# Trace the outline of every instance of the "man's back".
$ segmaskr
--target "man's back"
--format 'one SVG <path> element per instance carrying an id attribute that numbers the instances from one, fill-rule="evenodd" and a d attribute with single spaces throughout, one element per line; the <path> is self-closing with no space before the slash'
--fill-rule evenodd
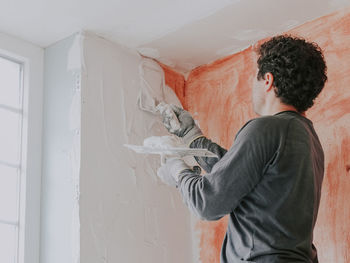
<path id="1" fill-rule="evenodd" d="M 206 148 L 218 155 L 220 159 L 212 158 L 196 157 L 197 162 L 206 170 L 207 174 L 199 178 L 184 171 L 180 176 L 180 190 L 185 202 L 193 212 L 203 219 L 208 220 L 216 220 L 229 213 L 228 226 L 221 253 L 221 262 L 255 262 L 259 263 L 304 262 L 317 262 L 317 253 L 312 244 L 313 232 L 320 200 L 321 188 L 324 171 L 324 154 L 320 143 L 311 121 L 294 111 L 284 111 L 271 116 L 265 116 L 250 120 L 239 131 L 231 148 L 227 151 L 205 137 L 201 137 L 193 141 L 189 147 L 196 148 Z"/>
<path id="2" fill-rule="evenodd" d="M 176 128 L 171 126 L 171 118 L 163 115 L 163 122 L 169 131 L 179 137 L 192 148 L 206 148 L 216 154 L 218 158 L 195 157 L 198 163 L 207 173 L 201 176 L 182 160 L 173 158 L 160 168 L 158 172 L 159 177 L 173 179 L 180 191 L 184 201 L 190 210 L 200 218 L 206 220 L 217 220 L 226 215 L 230 215 L 227 232 L 222 249 L 221 262 L 277 262 L 318 262 L 316 250 L 312 244 L 314 227 L 319 206 L 324 169 L 324 153 L 311 121 L 303 117 L 303 113 L 313 106 L 315 98 L 320 94 L 327 80 L 327 68 L 321 48 L 316 43 L 288 35 L 280 35 L 272 38 L 257 47 L 257 70 L 252 85 L 252 104 L 254 112 L 261 117 L 247 122 L 237 134 L 233 145 L 228 151 L 204 137 L 202 132 L 188 112 L 180 108 L 173 108 L 180 125 Z"/>
<path id="3" fill-rule="evenodd" d="M 270 148 L 265 153 L 260 151 L 252 152 L 255 158 L 260 158 L 273 149 L 275 153 L 262 172 L 261 180 L 251 192 L 244 197 L 236 208 L 230 215 L 227 232 L 222 249 L 222 262 L 317 262 L 317 253 L 312 244 L 313 232 L 320 200 L 321 187 L 324 171 L 324 157 L 322 148 L 311 121 L 292 111 L 286 111 L 270 116 L 264 116 L 250 121 L 259 122 L 260 129 L 266 133 L 264 147 Z M 241 130 L 238 136 L 244 136 L 244 129 L 249 129 L 249 122 Z"/>

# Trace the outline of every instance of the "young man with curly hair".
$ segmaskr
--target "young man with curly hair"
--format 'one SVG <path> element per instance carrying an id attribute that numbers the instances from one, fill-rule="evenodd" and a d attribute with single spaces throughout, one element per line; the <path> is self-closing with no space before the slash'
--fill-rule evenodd
<path id="1" fill-rule="evenodd" d="M 313 105 L 314 100 L 322 90 L 327 79 L 325 62 L 321 49 L 314 43 L 307 42 L 303 39 L 285 35 L 274 37 L 260 46 L 257 51 L 258 56 L 256 77 L 252 89 L 253 110 L 260 116 L 249 121 L 237 132 L 233 146 L 228 151 L 205 137 L 188 112 L 174 106 L 173 108 L 180 122 L 181 128 L 173 132 L 192 148 L 205 148 L 217 154 L 218 158 L 195 157 L 198 163 L 206 172 L 202 177 L 197 170 L 193 170 L 181 159 L 172 158 L 159 168 L 158 175 L 165 182 L 178 187 L 186 204 L 190 210 L 204 220 L 217 220 L 229 214 L 227 230 L 221 249 L 221 262 L 247 262 L 266 263 L 305 262 L 314 263 L 318 262 L 316 249 L 313 243 L 313 233 L 319 206 L 324 169 L 324 155 L 323 150 L 311 120 L 306 118 L 305 111 Z M 163 121 L 165 126 L 170 129 L 169 119 L 164 116 Z"/>

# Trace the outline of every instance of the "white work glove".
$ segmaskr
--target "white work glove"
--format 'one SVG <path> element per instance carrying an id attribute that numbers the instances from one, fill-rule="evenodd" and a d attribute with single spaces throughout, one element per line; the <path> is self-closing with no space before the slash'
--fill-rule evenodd
<path id="1" fill-rule="evenodd" d="M 166 159 L 165 163 L 158 169 L 157 174 L 160 179 L 166 184 L 170 186 L 174 186 L 177 187 L 180 173 L 184 170 L 189 169 L 193 170 L 180 158 L 168 158 L 170 159 Z M 201 174 L 201 170 L 199 166 L 194 166 L 193 169 L 197 174 Z"/>
<path id="2" fill-rule="evenodd" d="M 192 141 L 197 138 L 203 135 L 199 127 L 196 125 L 194 120 L 189 112 L 175 105 L 171 104 L 171 108 L 175 114 L 179 122 L 180 126 L 179 128 L 174 130 L 174 126 L 173 128 L 170 124 L 175 122 L 171 119 L 176 117 L 173 115 L 169 115 L 167 111 L 163 111 L 162 114 L 162 120 L 164 125 L 168 130 L 171 133 L 176 135 L 177 136 L 182 138 L 184 143 L 189 146 Z"/>

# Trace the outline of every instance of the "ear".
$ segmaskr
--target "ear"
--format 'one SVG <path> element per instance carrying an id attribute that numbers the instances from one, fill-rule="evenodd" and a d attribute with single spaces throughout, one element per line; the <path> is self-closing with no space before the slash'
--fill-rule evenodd
<path id="1" fill-rule="evenodd" d="M 266 74 L 265 72 L 264 78 L 265 76 L 264 81 L 265 87 L 267 92 L 271 90 L 273 86 L 274 78 L 272 74 L 273 73 L 268 72 Z"/>

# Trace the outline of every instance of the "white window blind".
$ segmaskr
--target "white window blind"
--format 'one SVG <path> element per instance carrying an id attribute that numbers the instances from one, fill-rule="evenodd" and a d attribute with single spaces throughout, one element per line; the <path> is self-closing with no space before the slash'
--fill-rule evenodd
<path id="1" fill-rule="evenodd" d="M 11 59 L 0 56 L 0 262 L 5 263 L 17 263 L 18 261 L 19 219 L 20 204 L 21 162 L 21 147 L 23 111 L 22 112 L 23 82 L 23 69 L 22 64 Z"/>

